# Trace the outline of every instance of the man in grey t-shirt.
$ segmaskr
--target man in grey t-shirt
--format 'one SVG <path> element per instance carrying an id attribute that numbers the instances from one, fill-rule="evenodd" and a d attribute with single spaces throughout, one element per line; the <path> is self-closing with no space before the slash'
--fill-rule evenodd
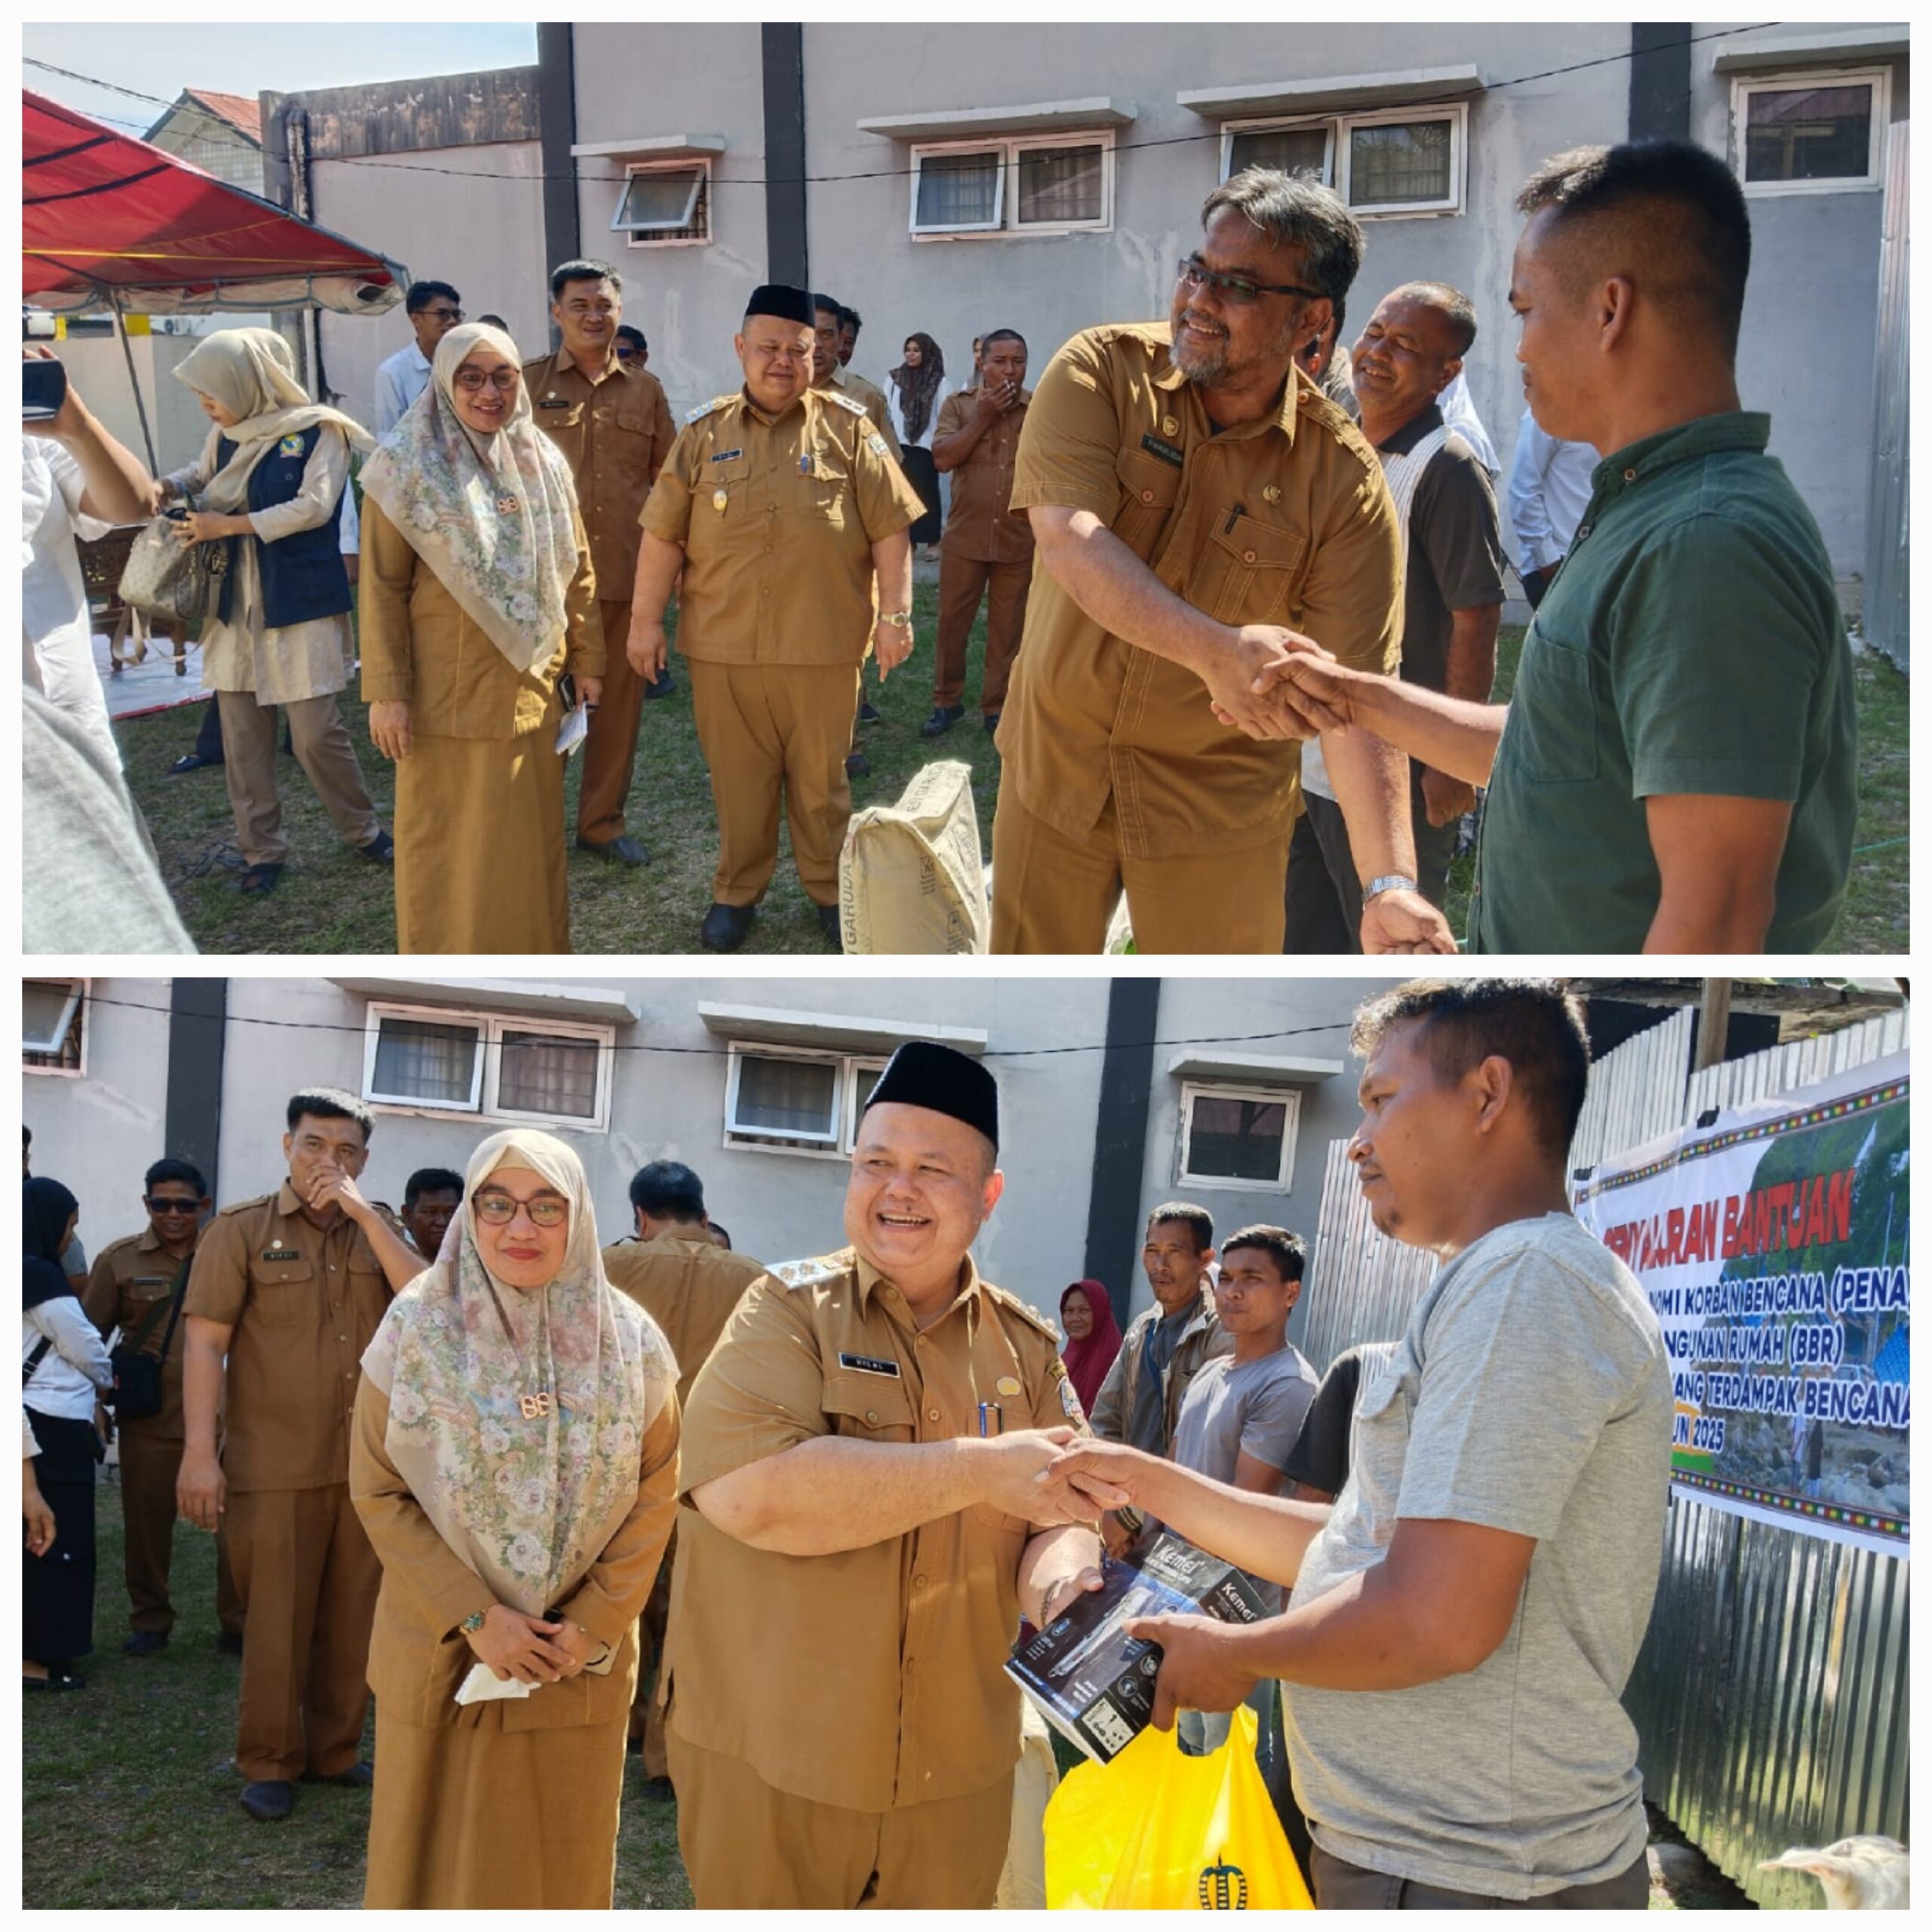
<path id="1" fill-rule="evenodd" d="M 1564 1158 L 1584 1094 L 1589 1048 L 1574 1000 L 1551 982 L 1414 981 L 1367 1004 L 1356 1017 L 1363 1118 L 1349 1148 L 1377 1229 L 1444 1259 L 1386 1367 L 1365 1385 L 1356 1412 L 1354 1469 L 1333 1506 L 1253 1496 L 1111 1444 L 1072 1444 L 1052 1467 L 1067 1488 L 1104 1507 L 1142 1506 L 1204 1548 L 1294 1589 L 1288 1611 L 1252 1627 L 1164 1617 L 1129 1626 L 1164 1646 L 1155 1721 L 1167 1724 L 1177 1709 L 1230 1710 L 1265 1676 L 1281 1679 L 1296 1790 L 1314 1833 L 1309 1876 L 1320 1907 L 1646 1906 L 1645 1828 L 1635 1732 L 1618 1703 L 1647 1625 L 1661 1561 L 1672 1401 L 1660 1327 L 1634 1277 L 1569 1217 Z"/>

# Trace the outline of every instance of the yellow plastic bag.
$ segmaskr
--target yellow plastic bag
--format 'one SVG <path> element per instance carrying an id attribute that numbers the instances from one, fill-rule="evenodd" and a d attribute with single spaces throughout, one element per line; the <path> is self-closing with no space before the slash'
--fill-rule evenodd
<path id="1" fill-rule="evenodd" d="M 1257 1761 L 1257 1715 L 1245 1706 L 1237 1711 L 1226 1744 L 1204 1758 L 1184 1755 L 1175 1734 L 1148 1728 L 1109 1764 L 1083 1764 L 1066 1777 L 1046 1811 L 1047 1903 L 1052 1909 L 1312 1909 L 1312 1900 L 1269 1798 Z"/>

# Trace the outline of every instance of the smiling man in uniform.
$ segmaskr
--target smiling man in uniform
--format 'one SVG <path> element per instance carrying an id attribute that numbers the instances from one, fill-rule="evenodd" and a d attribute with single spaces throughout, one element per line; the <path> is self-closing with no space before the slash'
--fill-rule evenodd
<path id="1" fill-rule="evenodd" d="M 583 749 L 577 827 L 577 846 L 624 866 L 641 866 L 648 854 L 626 829 L 626 801 L 631 786 L 645 689 L 625 660 L 640 512 L 673 441 L 674 426 L 661 383 L 642 364 L 627 365 L 615 352 L 623 307 L 620 277 L 609 264 L 592 260 L 564 263 L 552 274 L 552 316 L 562 337 L 557 351 L 525 363 L 521 373 L 537 423 L 558 444 L 571 463 L 595 580 L 606 648 L 605 676 Z"/>
<path id="2" fill-rule="evenodd" d="M 1085 1505 L 1044 1506 L 1036 1477 L 1081 1418 L 1050 1322 L 980 1275 L 969 1251 L 1001 1196 L 997 1084 L 980 1063 L 940 1044 L 915 1041 L 898 1049 L 860 1120 L 844 1212 L 848 1247 L 817 1260 L 783 1266 L 751 1284 L 693 1388 L 682 1438 L 678 1543 L 670 1629 L 667 1727 L 683 1856 L 700 1908 L 988 1908 L 1006 1859 L 1021 1726 L 1019 1692 L 1002 1669 L 1023 1615 L 1042 1625 L 1091 1577 L 1099 1548 Z"/>
<path id="3" fill-rule="evenodd" d="M 862 660 L 870 641 L 883 677 L 912 651 L 911 527 L 924 506 L 860 404 L 838 388 L 813 389 L 813 300 L 807 291 L 769 284 L 753 291 L 735 344 L 744 386 L 691 411 L 643 513 L 629 646 L 631 667 L 647 680 L 662 673 L 668 651 L 663 610 L 682 571 L 678 645 L 689 667 L 696 724 L 709 770 L 721 838 L 712 902 L 698 934 L 706 950 L 731 952 L 743 943 L 775 870 L 781 800 L 788 818 L 798 875 L 826 938 L 838 945 L 838 858 L 852 804 L 846 770 Z"/>
<path id="4" fill-rule="evenodd" d="M 1254 687 L 1309 640 L 1347 665 L 1392 670 L 1399 645 L 1401 561 L 1395 512 L 1374 454 L 1355 427 L 1294 365 L 1296 351 L 1325 327 L 1361 262 L 1361 229 L 1329 189 L 1269 169 L 1246 169 L 1207 197 L 1199 243 L 1180 266 L 1170 322 L 1089 329 L 1063 347 L 1041 380 L 1020 437 L 1011 501 L 1029 512 L 1039 549 L 1023 637 L 997 740 L 1004 762 L 994 832 L 994 950 L 1098 953 L 1122 888 L 1140 952 L 1280 952 L 1287 841 L 1298 808 L 1301 726 Z M 1361 938 L 1368 952 L 1454 950 L 1446 923 L 1416 891 L 1404 758 L 1365 732 L 1337 734 L 1330 765 L 1365 879 Z"/>

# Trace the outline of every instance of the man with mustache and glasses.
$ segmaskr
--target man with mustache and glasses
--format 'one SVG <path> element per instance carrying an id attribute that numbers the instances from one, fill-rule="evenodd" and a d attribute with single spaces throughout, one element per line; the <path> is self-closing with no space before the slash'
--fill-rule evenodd
<path id="1" fill-rule="evenodd" d="M 1198 246 L 1181 266 L 1170 322 L 1089 329 L 1063 347 L 1040 382 L 1020 445 L 1011 503 L 1029 512 L 1039 549 L 1026 630 L 998 741 L 1005 766 L 995 828 L 994 948 L 998 952 L 1098 952 L 1122 888 L 1140 951 L 1279 951 L 1287 838 L 1299 808 L 1300 741 L 1312 728 L 1267 680 L 1311 644 L 1352 669 L 1394 669 L 1400 636 L 1401 542 L 1395 510 L 1372 449 L 1294 365 L 1295 352 L 1322 331 L 1360 266 L 1361 229 L 1330 190 L 1269 169 L 1247 169 L 1208 196 Z M 1331 762 L 1365 881 L 1361 943 L 1372 952 L 1453 950 L 1447 924 L 1416 891 L 1404 758 L 1365 731 L 1337 734 Z"/>

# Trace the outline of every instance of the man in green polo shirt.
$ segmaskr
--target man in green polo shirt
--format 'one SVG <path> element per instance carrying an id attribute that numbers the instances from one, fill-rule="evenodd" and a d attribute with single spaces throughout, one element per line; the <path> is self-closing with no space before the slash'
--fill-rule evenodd
<path id="1" fill-rule="evenodd" d="M 1780 463 L 1765 455 L 1770 417 L 1740 410 L 1734 365 L 1751 245 L 1743 195 L 1724 164 L 1690 143 L 1576 149 L 1546 162 L 1523 189 L 1510 298 L 1522 326 L 1518 353 L 1531 409 L 1546 432 L 1603 453 L 1576 543 L 1534 618 L 1509 706 L 1478 705 L 1340 666 L 1313 652 L 1287 660 L 1282 703 L 1312 725 L 1359 724 L 1429 765 L 1488 789 L 1471 914 L 1470 951 L 1743 953 L 1815 951 L 1826 944 L 1844 898 L 1856 810 L 1857 734 L 1850 657 L 1822 536 Z"/>

